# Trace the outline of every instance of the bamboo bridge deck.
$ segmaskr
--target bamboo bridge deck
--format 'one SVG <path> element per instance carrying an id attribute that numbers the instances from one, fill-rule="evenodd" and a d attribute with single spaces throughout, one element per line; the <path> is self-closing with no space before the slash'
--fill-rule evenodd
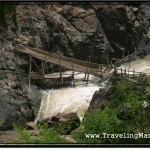
<path id="1" fill-rule="evenodd" d="M 82 72 L 89 74 L 95 75 L 96 76 L 101 77 L 104 70 L 106 70 L 109 65 L 93 63 L 88 62 L 75 59 L 67 57 L 50 52 L 38 49 L 33 48 L 25 47 L 21 45 L 16 45 L 15 48 L 17 51 L 31 55 L 31 57 L 35 57 L 46 62 L 50 62 L 56 64 L 65 68 L 70 69 L 77 71 Z"/>
<path id="2" fill-rule="evenodd" d="M 126 62 L 136 59 L 137 55 L 137 53 L 136 52 L 118 61 L 111 65 L 100 64 L 83 61 L 75 59 L 60 55 L 50 52 L 39 49 L 28 47 L 26 47 L 22 45 L 16 44 L 15 46 L 15 50 L 18 52 L 24 53 L 29 55 L 30 59 L 29 58 L 30 63 L 29 68 L 29 87 L 31 83 L 31 79 L 33 80 L 37 79 L 42 81 L 42 83 L 47 82 L 55 82 L 52 84 L 61 84 L 65 81 L 65 77 L 63 76 L 62 72 L 61 67 L 72 70 L 73 72 L 71 76 L 69 77 L 68 75 L 66 78 L 73 79 L 74 83 L 74 71 L 81 72 L 85 73 L 85 77 L 84 80 L 86 81 L 86 85 L 88 84 L 89 76 L 89 74 L 91 74 L 95 76 L 103 78 L 101 81 L 107 80 L 105 79 L 110 78 L 113 76 L 118 76 L 118 75 L 131 77 L 132 78 L 139 76 L 143 73 L 142 72 L 128 71 L 122 69 L 118 69 L 116 68 Z M 55 64 L 59 66 L 60 66 L 60 75 L 55 78 L 58 79 L 54 81 L 55 76 L 54 78 L 52 75 L 46 75 L 44 70 L 45 68 L 44 64 L 47 63 L 47 62 Z M 41 70 L 41 72 L 32 72 L 32 57 L 34 57 L 42 61 Z M 149 74 L 145 74 L 148 76 L 150 76 L 150 72 Z M 48 79 L 49 77 L 49 81 Z"/>

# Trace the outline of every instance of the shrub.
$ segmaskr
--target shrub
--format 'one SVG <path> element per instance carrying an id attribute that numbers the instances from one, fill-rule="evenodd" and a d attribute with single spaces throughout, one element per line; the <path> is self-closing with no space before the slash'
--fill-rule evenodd
<path id="1" fill-rule="evenodd" d="M 31 136 L 28 132 L 28 131 L 22 128 L 15 126 L 14 127 L 15 130 L 18 134 L 20 139 L 19 143 L 29 143 L 27 144 L 34 143 L 40 143 L 45 144 L 43 143 L 56 144 L 67 143 L 63 136 L 62 136 L 52 128 L 49 129 L 46 124 L 41 124 L 43 125 L 38 125 L 38 128 L 40 132 L 38 135 L 39 136 Z"/>
<path id="2" fill-rule="evenodd" d="M 142 106 L 144 101 L 148 102 L 150 97 L 150 93 L 148 92 L 147 92 L 145 84 L 139 85 L 135 85 L 132 83 L 126 78 L 122 78 L 121 80 L 117 82 L 115 86 L 113 88 L 113 93 L 109 98 L 110 102 L 108 104 L 102 111 L 94 110 L 87 112 L 83 121 L 82 124 L 83 127 L 79 130 L 78 131 L 74 131 L 73 134 L 74 138 L 80 143 L 99 143 L 104 144 L 108 143 L 112 144 L 117 143 L 121 144 L 122 143 L 128 144 L 139 143 L 150 143 L 149 139 L 145 139 L 139 138 L 141 139 L 127 138 L 126 139 L 120 138 L 86 138 L 85 134 L 98 134 L 107 133 L 111 134 L 120 133 L 127 133 L 131 134 L 131 133 L 135 134 L 140 133 L 149 133 L 150 128 L 150 124 L 149 122 L 150 118 L 150 114 L 148 110 Z"/>

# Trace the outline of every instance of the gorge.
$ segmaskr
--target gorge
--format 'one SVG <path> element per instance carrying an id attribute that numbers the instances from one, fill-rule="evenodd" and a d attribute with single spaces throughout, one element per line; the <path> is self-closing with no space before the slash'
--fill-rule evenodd
<path id="1" fill-rule="evenodd" d="M 67 113 L 76 112 L 80 119 L 82 120 L 91 103 L 94 93 L 100 89 L 105 87 L 105 83 L 101 84 L 96 84 L 90 83 L 86 86 L 64 87 L 57 89 L 49 89 L 45 90 L 35 84 L 28 87 L 28 75 L 29 57 L 25 54 L 20 54 L 15 51 L 15 44 L 22 44 L 27 47 L 43 49 L 47 51 L 73 58 L 90 62 L 102 64 L 111 64 L 124 57 L 136 51 L 141 58 L 130 63 L 130 68 L 128 63 L 120 67 L 145 73 L 150 73 L 150 59 L 149 55 L 150 51 L 150 36 L 149 19 L 150 7 L 149 3 L 135 2 L 137 3 L 125 2 L 112 2 L 108 3 L 102 2 L 45 2 L 34 3 L 20 2 L 16 4 L 16 14 L 18 27 L 16 27 L 11 19 L 7 18 L 8 26 L 6 30 L 0 26 L 0 47 L 1 51 L 0 56 L 0 130 L 9 130 L 13 128 L 13 122 L 20 126 L 25 127 L 27 122 L 33 121 L 37 122 L 38 120 L 53 116 L 63 112 Z M 50 69 L 59 67 L 57 65 L 51 64 Z M 93 81 L 98 80 L 97 78 L 90 75 L 90 77 Z M 38 64 L 40 64 L 39 60 L 35 59 L 34 60 Z M 79 74 L 78 78 L 83 77 L 83 74 Z"/>

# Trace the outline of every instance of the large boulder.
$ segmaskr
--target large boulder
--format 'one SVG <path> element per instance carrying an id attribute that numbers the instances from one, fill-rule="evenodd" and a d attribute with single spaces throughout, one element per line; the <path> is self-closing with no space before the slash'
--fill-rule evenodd
<path id="1" fill-rule="evenodd" d="M 12 141 L 17 143 L 18 141 L 19 143 L 19 136 L 15 131 L 11 131 L 10 130 L 6 131 L 0 131 L 0 142 L 1 144 L 5 144 L 9 142 L 7 141 Z"/>
<path id="2" fill-rule="evenodd" d="M 49 124 L 51 128 L 52 127 L 56 127 L 56 130 L 60 130 L 58 131 L 61 132 L 63 134 L 70 134 L 72 130 L 73 130 L 77 129 L 80 125 L 80 120 L 76 113 L 72 113 L 66 114 L 61 113 L 59 114 L 55 115 L 57 116 L 52 116 L 51 118 L 47 118 L 42 121 L 45 122 Z"/>
<path id="3" fill-rule="evenodd" d="M 101 110 L 103 110 L 108 103 L 109 101 L 109 97 L 112 93 L 113 88 L 111 87 L 107 88 L 100 88 L 99 91 L 96 91 L 93 96 L 89 106 L 88 111 L 90 111 L 94 109 Z"/>

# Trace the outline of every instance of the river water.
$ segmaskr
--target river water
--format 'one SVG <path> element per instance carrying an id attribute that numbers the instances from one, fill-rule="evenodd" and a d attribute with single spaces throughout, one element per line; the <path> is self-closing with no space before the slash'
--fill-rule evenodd
<path id="1" fill-rule="evenodd" d="M 125 63 L 125 64 L 119 67 L 120 68 L 125 69 L 131 71 L 135 70 L 137 72 L 150 73 L 150 55 L 146 56 L 147 57 L 137 59 L 129 63 Z"/>
<path id="2" fill-rule="evenodd" d="M 45 90 L 41 91 L 43 96 L 42 97 L 40 108 L 35 120 L 36 123 L 38 121 L 36 120 L 41 120 L 45 118 L 51 117 L 58 114 L 58 113 L 62 113 L 67 114 L 72 112 L 76 112 L 82 122 L 84 115 L 88 108 L 93 95 L 95 91 L 105 87 L 105 83 L 100 84 L 96 83 L 90 83 L 86 86 L 85 82 L 78 81 L 77 83 L 76 81 L 76 86 L 66 87 L 64 87 L 59 89 L 55 89 Z M 145 58 L 140 58 L 134 61 L 130 62 L 130 66 L 128 62 L 118 68 L 121 68 L 132 71 L 134 70 L 139 72 L 150 73 L 150 56 L 146 56 Z M 100 79 L 91 75 L 90 74 L 89 78 L 91 82 L 96 82 Z M 76 75 L 75 74 L 75 79 L 82 79 L 84 78 L 84 74 L 80 73 Z M 73 72 L 69 72 L 68 70 L 67 74 L 71 74 Z M 79 84 L 83 84 L 84 82 L 84 86 Z"/>
<path id="3" fill-rule="evenodd" d="M 86 83 L 85 81 L 81 81 L 80 79 L 84 79 L 85 74 L 81 73 L 75 72 L 75 79 L 77 79 L 80 81 L 75 82 L 75 86 L 65 87 L 63 87 L 59 89 L 55 89 L 45 90 L 41 91 L 43 96 L 42 95 L 42 99 L 40 109 L 36 117 L 35 121 L 50 117 L 51 117 L 58 114 L 58 113 L 62 113 L 67 114 L 73 112 L 77 113 L 78 117 L 79 115 L 80 120 L 82 120 L 84 116 L 84 114 L 88 108 L 94 92 L 100 88 L 104 87 L 105 84 L 104 83 L 100 85 L 97 83 L 96 83 L 99 79 L 99 78 L 92 75 L 89 75 L 89 82 L 86 87 Z M 72 71 L 68 71 L 64 73 L 67 74 L 72 74 Z M 93 82 L 95 83 L 90 83 Z"/>

